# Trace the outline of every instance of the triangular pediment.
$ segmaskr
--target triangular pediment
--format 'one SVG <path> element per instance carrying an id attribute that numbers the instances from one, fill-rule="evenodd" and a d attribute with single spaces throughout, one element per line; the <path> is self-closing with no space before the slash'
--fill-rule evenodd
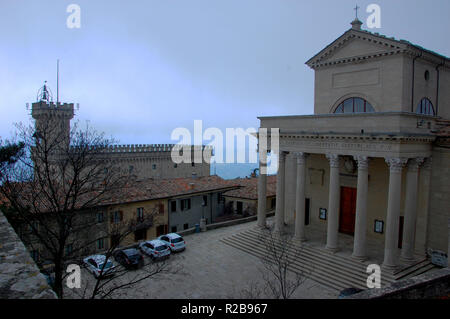
<path id="1" fill-rule="evenodd" d="M 378 36 L 367 32 L 350 29 L 340 37 L 321 51 L 308 61 L 305 63 L 313 68 L 320 66 L 354 61 L 398 53 L 402 52 L 408 48 L 403 44 L 398 41 L 385 37 Z"/>

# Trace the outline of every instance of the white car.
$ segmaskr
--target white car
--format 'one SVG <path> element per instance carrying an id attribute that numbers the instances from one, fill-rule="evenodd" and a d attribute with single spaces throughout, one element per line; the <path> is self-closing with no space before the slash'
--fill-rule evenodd
<path id="1" fill-rule="evenodd" d="M 88 271 L 92 272 L 95 278 L 104 277 L 111 275 L 113 275 L 115 267 L 115 266 L 112 261 L 108 260 L 105 265 L 106 256 L 102 255 L 93 255 L 87 257 L 83 259 L 84 264 L 85 264 Z"/>
<path id="2" fill-rule="evenodd" d="M 170 256 L 171 251 L 167 245 L 163 242 L 160 240 L 155 239 L 157 240 L 146 241 L 139 244 L 139 246 L 140 250 L 149 256 L 153 259 L 159 259 Z"/>
<path id="3" fill-rule="evenodd" d="M 161 241 L 163 242 L 169 247 L 172 252 L 177 251 L 181 251 L 185 249 L 186 247 L 184 239 L 179 235 L 175 233 L 168 233 L 170 234 L 163 235 L 157 238 Z"/>

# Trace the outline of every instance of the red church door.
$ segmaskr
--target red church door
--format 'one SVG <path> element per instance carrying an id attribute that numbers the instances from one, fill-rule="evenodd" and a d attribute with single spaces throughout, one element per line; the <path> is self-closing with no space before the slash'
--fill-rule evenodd
<path id="1" fill-rule="evenodd" d="M 354 235 L 355 222 L 356 212 L 356 199 L 357 189 L 348 187 L 341 187 L 340 209 L 339 232 L 347 234 Z"/>

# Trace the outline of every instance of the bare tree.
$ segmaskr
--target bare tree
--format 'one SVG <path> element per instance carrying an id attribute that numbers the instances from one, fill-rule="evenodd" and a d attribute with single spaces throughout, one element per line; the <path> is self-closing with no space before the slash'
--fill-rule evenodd
<path id="1" fill-rule="evenodd" d="M 287 233 L 280 233 L 266 228 L 259 238 L 264 244 L 264 254 L 260 258 L 262 265 L 260 269 L 265 287 L 266 293 L 277 299 L 289 299 L 295 292 L 305 281 L 305 273 L 300 267 L 293 268 L 298 261 L 301 255 L 301 250 L 300 246 L 296 245 L 292 235 Z M 253 287 L 249 292 L 258 292 L 259 290 Z"/>
<path id="2" fill-rule="evenodd" d="M 65 135 L 57 121 L 49 121 L 36 127 L 17 124 L 17 135 L 13 141 L 0 141 L 2 149 L 5 158 L 1 158 L 0 173 L 0 193 L 2 206 L 11 224 L 15 227 L 27 247 L 39 247 L 43 252 L 43 259 L 49 261 L 54 266 L 54 290 L 61 299 L 64 295 L 63 283 L 66 275 L 65 266 L 89 252 L 90 248 L 99 239 L 115 235 L 120 238 L 107 251 L 111 254 L 126 236 L 140 227 L 145 227 L 148 220 L 123 225 L 114 229 L 98 224 L 95 219 L 97 210 L 127 193 L 134 185 L 135 177 L 127 170 L 122 170 L 120 166 L 107 158 L 105 154 L 114 142 L 87 125 L 81 129 L 76 123 Z M 90 296 L 110 296 L 103 283 L 98 283 Z M 139 279 L 133 279 L 127 284 L 135 284 Z M 125 283 L 113 290 L 125 287 Z"/>

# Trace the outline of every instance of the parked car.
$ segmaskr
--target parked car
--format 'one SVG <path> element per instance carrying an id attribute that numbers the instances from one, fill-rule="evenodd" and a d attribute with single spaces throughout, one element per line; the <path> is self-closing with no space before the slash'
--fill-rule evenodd
<path id="1" fill-rule="evenodd" d="M 186 247 L 183 237 L 175 233 L 168 233 L 170 234 L 163 235 L 157 238 L 161 241 L 163 242 L 170 248 L 171 252 L 184 250 Z"/>
<path id="2" fill-rule="evenodd" d="M 119 250 L 115 252 L 114 253 L 114 259 L 123 266 L 128 269 L 134 268 L 138 268 L 142 266 L 144 261 L 142 254 L 136 249 L 134 248 L 128 248 L 130 249 Z"/>
<path id="3" fill-rule="evenodd" d="M 92 272 L 95 278 L 104 277 L 110 276 L 114 274 L 115 265 L 110 260 L 106 261 L 106 260 L 106 256 L 102 255 L 92 255 L 83 259 L 83 262 L 86 267 L 88 271 Z"/>
<path id="4" fill-rule="evenodd" d="M 167 258 L 169 257 L 171 252 L 169 248 L 165 243 L 160 240 L 153 240 L 149 241 L 146 241 L 139 244 L 139 247 L 141 251 L 149 256 L 153 259 L 158 259 Z"/>
<path id="5" fill-rule="evenodd" d="M 362 291 L 364 291 L 363 290 L 359 288 L 351 287 L 352 288 L 347 288 L 342 290 L 339 295 L 338 298 L 338 299 L 342 299 L 348 296 L 350 296 L 358 293 Z"/>

